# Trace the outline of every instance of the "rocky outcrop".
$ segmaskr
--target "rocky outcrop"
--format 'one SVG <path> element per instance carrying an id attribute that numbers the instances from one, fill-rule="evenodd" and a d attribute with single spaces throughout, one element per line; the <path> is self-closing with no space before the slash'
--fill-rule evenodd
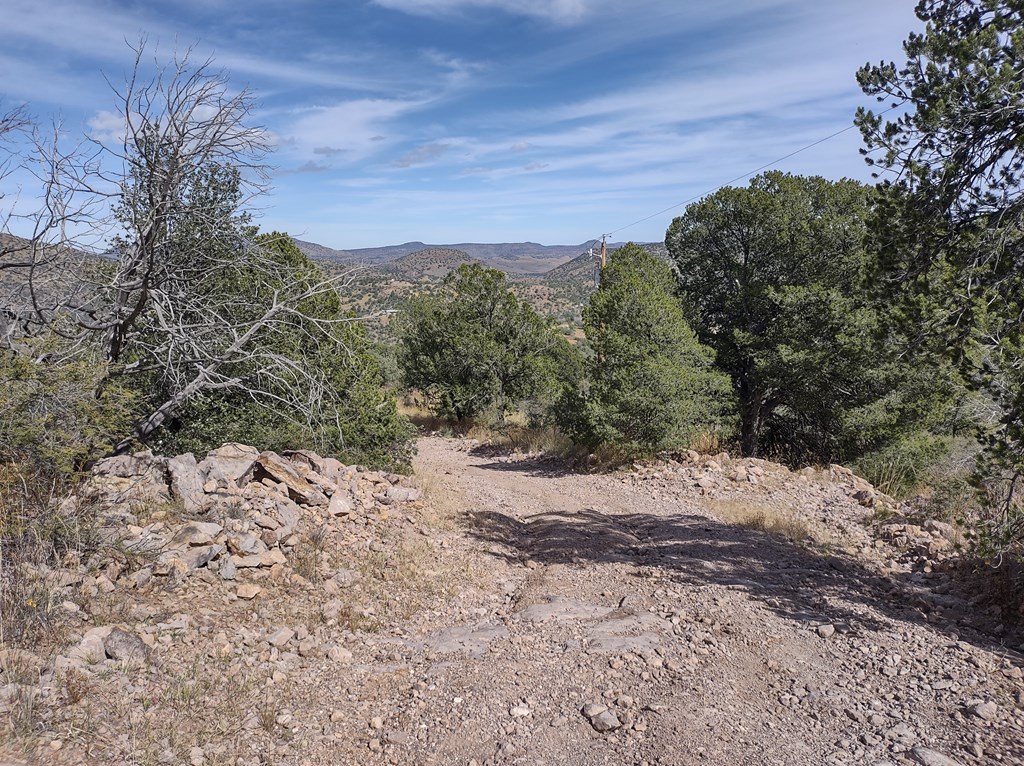
<path id="1" fill-rule="evenodd" d="M 357 528 L 387 516 L 388 508 L 397 504 L 419 504 L 420 489 L 401 485 L 402 476 L 366 470 L 305 450 L 281 454 L 232 443 L 210 451 L 200 462 L 190 453 L 173 457 L 159 457 L 148 451 L 100 460 L 72 506 L 85 502 L 97 504 L 104 519 L 101 532 L 109 550 L 127 553 L 108 562 L 95 562 L 104 573 L 101 588 L 121 586 L 141 588 L 173 584 L 201 570 L 216 573 L 224 580 L 235 580 L 241 571 L 266 570 L 277 579 L 294 573 L 290 562 L 315 533 L 327 526 Z M 50 581 L 80 586 L 86 574 L 70 569 L 46 573 Z M 256 593 L 251 583 L 239 583 L 241 594 Z"/>

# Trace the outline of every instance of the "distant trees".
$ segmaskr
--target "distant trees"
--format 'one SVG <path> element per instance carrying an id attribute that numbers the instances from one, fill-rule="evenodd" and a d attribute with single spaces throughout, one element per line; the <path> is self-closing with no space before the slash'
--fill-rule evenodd
<path id="1" fill-rule="evenodd" d="M 520 301 L 509 289 L 503 272 L 470 263 L 447 275 L 438 294 L 417 296 L 407 303 L 399 320 L 399 359 L 405 385 L 423 391 L 434 413 L 459 420 L 476 417 L 493 410 L 500 424 L 517 402 L 552 392 L 573 362 L 573 350 L 549 321 L 543 319 L 526 303 Z"/>
<path id="2" fill-rule="evenodd" d="M 904 107 L 893 120 L 862 108 L 857 115 L 869 162 L 884 171 L 878 212 L 873 225 L 880 252 L 879 277 L 891 287 L 890 294 L 921 338 L 940 341 L 971 384 L 982 387 L 1002 411 L 998 423 L 982 435 L 988 447 L 979 477 L 1004 480 L 994 527 L 997 547 L 1024 544 L 1024 517 L 1018 495 L 1024 475 L 1024 171 L 1024 89 L 1020 74 L 1024 66 L 1024 8 L 1009 0 L 921 0 L 916 15 L 927 24 L 924 34 L 911 34 L 904 44 L 906 62 L 864 66 L 857 75 L 863 90 L 885 104 Z"/>
<path id="3" fill-rule="evenodd" d="M 633 456 L 684 446 L 697 432 L 721 426 L 732 405 L 729 378 L 714 369 L 714 352 L 700 343 L 685 319 L 669 267 L 632 242 L 615 251 L 601 274 L 600 284 L 584 311 L 584 327 L 592 352 L 582 384 L 564 395 L 558 407 L 558 422 L 578 442 L 591 446 L 612 445 Z"/>
<path id="4" fill-rule="evenodd" d="M 866 222 L 870 209 L 871 189 L 858 183 L 770 172 L 753 178 L 747 188 L 726 187 L 690 206 L 671 224 L 665 239 L 691 320 L 701 340 L 715 349 L 719 366 L 730 375 L 739 401 L 741 446 L 747 456 L 761 455 L 767 443 L 773 453 L 799 460 L 849 460 L 927 422 L 949 395 L 949 386 L 903 359 L 898 365 L 889 351 L 900 343 L 866 294 L 863 276 L 869 262 Z"/>

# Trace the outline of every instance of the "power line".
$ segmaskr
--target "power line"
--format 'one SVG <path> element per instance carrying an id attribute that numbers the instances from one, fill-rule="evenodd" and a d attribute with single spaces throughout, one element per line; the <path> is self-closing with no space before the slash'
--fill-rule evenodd
<path id="1" fill-rule="evenodd" d="M 783 161 L 845 133 L 856 128 L 855 124 L 842 129 L 791 152 L 757 168 L 722 183 L 713 188 L 626 225 L 591 240 L 595 242 L 604 237 L 609 237 L 627 229 L 657 217 L 695 201 L 715 192 L 725 186 L 747 178 L 761 171 L 769 168 Z M 899 107 L 894 105 L 878 113 L 879 117 Z"/>

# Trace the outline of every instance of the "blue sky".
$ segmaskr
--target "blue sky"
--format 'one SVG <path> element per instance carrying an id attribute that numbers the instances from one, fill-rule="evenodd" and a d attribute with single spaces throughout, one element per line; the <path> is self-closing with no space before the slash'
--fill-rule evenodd
<path id="1" fill-rule="evenodd" d="M 27 102 L 37 119 L 60 114 L 69 135 L 102 129 L 115 102 L 103 76 L 119 82 L 132 58 L 125 42 L 145 35 L 162 56 L 191 45 L 229 72 L 232 86 L 251 88 L 260 104 L 254 118 L 274 135 L 272 192 L 260 200 L 259 224 L 333 247 L 356 248 L 419 240 L 432 243 L 530 241 L 552 244 L 579 243 L 612 231 L 616 240 L 660 241 L 676 210 L 626 228 L 631 223 L 715 187 L 851 124 L 856 106 L 871 103 L 857 88 L 854 71 L 866 61 L 900 60 L 902 39 L 919 25 L 910 0 L 691 0 L 293 0 L 289 2 L 209 0 L 5 0 L 0 33 L 0 93 L 8 104 Z M 854 130 L 777 165 L 785 171 L 869 180 Z"/>

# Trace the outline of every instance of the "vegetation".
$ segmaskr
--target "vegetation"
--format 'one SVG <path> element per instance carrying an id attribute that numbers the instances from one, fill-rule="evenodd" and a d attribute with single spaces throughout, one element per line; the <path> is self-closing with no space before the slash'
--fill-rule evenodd
<path id="1" fill-rule="evenodd" d="M 422 295 L 407 302 L 399 323 L 400 350 L 399 361 L 406 386 L 422 391 L 435 414 L 461 421 L 493 411 L 500 425 L 516 403 L 529 399 L 553 399 L 576 363 L 573 350 L 555 328 L 509 290 L 503 272 L 470 263 L 449 274 L 436 295 Z"/>
<path id="2" fill-rule="evenodd" d="M 264 354 L 278 354 L 293 359 L 305 359 L 323 377 L 316 406 L 320 415 L 312 424 L 298 420 L 287 408 L 270 408 L 252 398 L 249 392 L 257 388 L 267 392 L 273 401 L 286 401 L 289 394 L 285 388 L 296 383 L 287 379 L 260 381 L 266 370 L 256 361 L 244 360 L 224 370 L 243 385 L 213 390 L 196 395 L 164 426 L 159 443 L 168 452 L 194 451 L 201 454 L 227 441 L 251 442 L 276 450 L 312 447 L 346 460 L 393 468 L 407 468 L 412 448 L 412 430 L 407 420 L 398 414 L 395 396 L 385 388 L 382 364 L 360 321 L 342 311 L 339 295 L 328 292 L 311 296 L 297 306 L 297 311 L 264 330 L 256 340 Z M 302 254 L 288 235 L 276 232 L 256 236 L 253 243 L 281 265 L 281 279 L 291 280 L 294 288 L 323 283 L 324 278 L 318 267 Z M 248 311 L 259 312 L 266 301 L 267 280 L 234 275 L 230 285 L 221 283 L 214 289 L 235 291 Z M 285 286 L 271 285 L 277 291 Z"/>
<path id="3" fill-rule="evenodd" d="M 204 450 L 235 437 L 275 447 L 313 445 L 349 459 L 391 466 L 407 464 L 411 447 L 409 427 L 384 389 L 380 364 L 357 321 L 343 313 L 337 287 L 348 275 L 325 276 L 284 234 L 258 235 L 245 206 L 264 189 L 266 134 L 249 124 L 254 102 L 246 91 L 235 92 L 209 62 L 193 65 L 187 52 L 149 79 L 142 70 L 144 44 L 135 51 L 134 73 L 119 96 L 124 138 L 119 142 L 99 141 L 100 159 L 52 149 L 32 158 L 46 189 L 47 208 L 37 213 L 36 237 L 8 250 L 1 269 L 23 284 L 10 315 L 24 317 L 22 335 L 54 331 L 70 340 L 64 352 L 74 359 L 101 359 L 103 375 L 94 388 L 95 395 L 117 410 L 121 390 L 133 390 L 134 421 L 112 448 L 122 452 L 139 443 Z M 112 228 L 117 233 L 105 248 L 115 257 L 99 260 L 64 236 L 67 221 L 102 232 Z M 93 193 L 65 194 L 66 189 L 103 188 L 113 181 L 120 193 L 108 217 Z M 6 345 L 25 357 L 20 339 L 9 332 Z M 46 368 L 50 360 L 36 357 L 30 362 Z"/>
<path id="4" fill-rule="evenodd" d="M 1024 63 L 1024 16 L 1019 3 L 1002 0 L 921 0 L 916 13 L 927 24 L 924 34 L 910 34 L 904 45 L 907 62 L 864 66 L 857 75 L 864 90 L 882 102 L 902 108 L 894 120 L 862 108 L 857 115 L 870 163 L 888 172 L 880 186 L 881 200 L 872 226 L 880 249 L 879 277 L 899 304 L 904 325 L 919 328 L 921 338 L 941 343 L 968 383 L 982 390 L 999 409 L 999 416 L 981 432 L 986 451 L 978 467 L 978 481 L 985 484 L 991 517 L 988 537 L 994 551 L 1024 550 L 1024 516 L 1018 492 L 1024 471 L 1024 255 L 1024 197 L 1021 186 L 1024 174 L 1021 138 L 1024 133 L 1024 93 L 1019 74 Z"/>
<path id="5" fill-rule="evenodd" d="M 574 439 L 589 446 L 614 445 L 631 457 L 684 446 L 697 431 L 720 428 L 730 408 L 729 378 L 713 369 L 714 351 L 700 344 L 684 317 L 681 304 L 674 294 L 673 276 L 667 266 L 639 246 L 630 243 L 615 251 L 601 274 L 601 283 L 584 311 L 584 327 L 593 352 L 583 384 L 566 392 L 558 408 L 560 424 Z"/>
<path id="6" fill-rule="evenodd" d="M 719 366 L 730 375 L 739 401 L 741 444 L 745 455 L 758 456 L 767 451 L 795 462 L 850 460 L 887 447 L 905 435 L 941 426 L 953 393 L 947 370 L 929 366 L 930 359 L 908 356 L 897 359 L 893 351 L 906 348 L 880 306 L 871 302 L 863 277 L 870 260 L 866 223 L 870 210 L 871 190 L 854 181 L 838 181 L 770 172 L 753 179 L 747 188 L 725 188 L 690 206 L 669 228 L 666 240 L 684 298 L 699 338 L 716 350 Z"/>

